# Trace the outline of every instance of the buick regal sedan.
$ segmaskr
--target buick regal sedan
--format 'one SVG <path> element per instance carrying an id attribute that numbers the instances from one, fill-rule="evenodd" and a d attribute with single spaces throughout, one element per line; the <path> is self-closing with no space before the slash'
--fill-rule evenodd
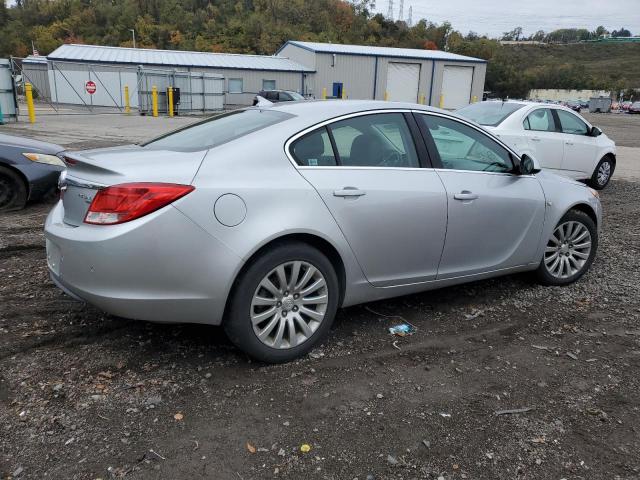
<path id="1" fill-rule="evenodd" d="M 579 180 L 585 180 L 591 187 L 600 190 L 606 187 L 613 174 L 616 164 L 616 144 L 598 128 L 590 124 L 581 116 L 570 109 L 559 105 L 542 105 L 537 103 L 520 101 L 492 101 L 473 104 L 458 110 L 458 114 L 482 125 L 512 147 L 519 154 L 533 155 L 543 168 Z"/>
<path id="2" fill-rule="evenodd" d="M 326 337 L 338 308 L 516 272 L 533 271 L 544 285 L 566 285 L 579 279 L 590 267 L 597 249 L 602 212 L 597 192 L 577 182 L 539 170 L 533 157 L 519 157 L 511 148 L 475 124 L 436 109 L 409 104 L 368 101 L 315 101 L 250 108 L 217 116 L 140 145 L 80 152 L 66 156 L 68 168 L 61 199 L 49 215 L 45 225 L 48 265 L 54 282 L 69 294 L 116 316 L 158 322 L 187 322 L 222 325 L 233 343 L 255 358 L 267 362 L 284 362 L 303 355 Z"/>

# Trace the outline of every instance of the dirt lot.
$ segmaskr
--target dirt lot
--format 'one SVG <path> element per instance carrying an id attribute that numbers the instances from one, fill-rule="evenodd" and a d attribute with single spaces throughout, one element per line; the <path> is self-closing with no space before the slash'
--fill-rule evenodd
<path id="1" fill-rule="evenodd" d="M 590 114 L 583 110 L 582 115 L 591 123 L 599 127 L 611 138 L 615 141 L 618 146 L 640 148 L 640 115 L 623 113 L 619 114 Z"/>
<path id="2" fill-rule="evenodd" d="M 47 278 L 42 222 L 50 205 L 34 205 L 22 212 L 2 215 L 0 223 L 0 477 L 78 479 L 344 479 L 635 479 L 640 476 L 640 225 L 640 184 L 614 181 L 602 195 L 605 217 L 599 254 L 588 276 L 568 288 L 542 288 L 523 276 L 513 276 L 341 310 L 328 343 L 298 362 L 277 366 L 256 365 L 230 345 L 219 328 L 202 326 L 163 326 L 114 318 L 64 296 Z M 402 317 L 418 327 L 416 335 L 399 339 L 388 336 L 387 329 Z M 311 452 L 301 453 L 300 445 L 310 444 Z M 514 409 L 531 409 L 518 413 L 495 413 Z"/>

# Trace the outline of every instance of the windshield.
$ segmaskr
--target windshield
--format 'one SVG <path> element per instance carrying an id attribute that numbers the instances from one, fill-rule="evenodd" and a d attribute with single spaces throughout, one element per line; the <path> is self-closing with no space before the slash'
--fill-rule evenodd
<path id="1" fill-rule="evenodd" d="M 290 91 L 286 92 L 296 101 L 302 100 L 306 99 L 303 96 L 296 92 Z"/>
<path id="2" fill-rule="evenodd" d="M 293 115 L 278 111 L 253 109 L 239 110 L 215 116 L 195 124 L 173 132 L 150 141 L 142 146 L 156 149 L 177 150 L 196 151 L 209 149 L 280 122 L 293 117 Z"/>
<path id="3" fill-rule="evenodd" d="M 514 112 L 524 107 L 524 105 L 515 103 L 491 101 L 471 104 L 457 111 L 456 113 L 481 125 L 488 126 L 497 126 L 501 123 Z"/>

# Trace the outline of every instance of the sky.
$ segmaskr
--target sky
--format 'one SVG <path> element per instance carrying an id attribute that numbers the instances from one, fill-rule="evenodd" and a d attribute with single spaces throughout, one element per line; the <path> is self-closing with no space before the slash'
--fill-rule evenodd
<path id="1" fill-rule="evenodd" d="M 550 31 L 561 28 L 586 28 L 593 31 L 599 25 L 603 25 L 609 30 L 619 29 L 624 26 L 636 35 L 640 35 L 640 0 L 404 0 L 404 17 L 408 16 L 409 5 L 413 7 L 413 23 L 422 18 L 438 23 L 448 20 L 452 23 L 453 28 L 465 34 L 470 31 L 495 37 L 518 26 L 522 27 L 525 34 L 534 33 L 538 30 Z M 389 0 L 376 0 L 376 10 L 386 15 Z M 400 0 L 394 0 L 394 19 L 398 19 Z"/>

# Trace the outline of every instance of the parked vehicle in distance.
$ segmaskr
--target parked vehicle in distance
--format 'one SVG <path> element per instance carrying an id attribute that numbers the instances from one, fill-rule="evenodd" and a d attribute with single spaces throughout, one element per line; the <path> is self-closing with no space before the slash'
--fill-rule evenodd
<path id="1" fill-rule="evenodd" d="M 0 211 L 16 210 L 24 207 L 28 201 L 34 201 L 49 197 L 56 191 L 60 173 L 65 169 L 65 165 L 59 156 L 65 150 L 61 146 L 20 137 L 0 134 Z"/>
<path id="2" fill-rule="evenodd" d="M 628 107 L 628 113 L 632 114 L 636 114 L 640 113 L 640 101 L 634 103 Z"/>
<path id="3" fill-rule="evenodd" d="M 633 103 L 632 101 L 625 101 L 620 103 L 620 109 L 627 112 Z"/>
<path id="4" fill-rule="evenodd" d="M 570 101 L 566 102 L 566 107 L 578 113 L 580 113 L 582 108 L 582 104 L 578 101 Z"/>
<path id="5" fill-rule="evenodd" d="M 64 291 L 117 316 L 150 321 L 222 324 L 231 341 L 254 358 L 268 362 L 286 362 L 307 353 L 327 336 L 338 308 L 516 272 L 533 271 L 544 285 L 565 285 L 577 280 L 588 270 L 596 254 L 602 212 L 597 192 L 582 184 L 548 172 L 540 172 L 532 158 L 519 156 L 508 146 L 478 125 L 444 111 L 415 104 L 350 100 L 334 101 L 285 102 L 265 108 L 253 107 L 216 116 L 138 146 L 70 152 L 63 198 L 50 212 L 45 225 L 48 267 L 52 278 Z"/>
<path id="6" fill-rule="evenodd" d="M 591 187 L 598 189 L 605 188 L 614 172 L 616 164 L 616 144 L 598 128 L 593 126 L 581 116 L 567 108 L 556 105 L 544 105 L 528 102 L 509 102 L 485 102 L 472 104 L 457 111 L 458 114 L 482 125 L 512 147 L 517 153 L 536 157 L 541 167 L 578 180 L 586 180 Z"/>
<path id="7" fill-rule="evenodd" d="M 294 101 L 301 101 L 305 100 L 304 96 L 294 91 L 280 90 L 261 90 L 258 94 L 254 99 L 253 104 L 255 107 L 258 103 L 258 96 L 259 96 L 273 103 L 285 102 Z"/>

